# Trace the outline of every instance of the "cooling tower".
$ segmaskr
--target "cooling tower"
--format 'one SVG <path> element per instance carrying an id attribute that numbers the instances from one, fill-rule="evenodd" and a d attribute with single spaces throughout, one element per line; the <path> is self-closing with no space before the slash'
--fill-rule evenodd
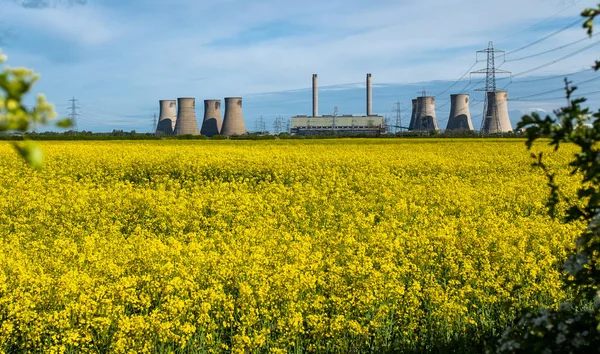
<path id="1" fill-rule="evenodd" d="M 497 92 L 487 92 L 487 105 L 485 118 L 482 127 L 482 133 L 488 134 L 492 134 L 510 132 L 513 130 L 509 117 L 507 106 L 507 91 L 499 91 Z"/>
<path id="2" fill-rule="evenodd" d="M 173 135 L 174 127 L 177 117 L 176 100 L 159 100 L 160 111 L 159 120 L 157 125 L 156 132 L 157 135 Z"/>
<path id="3" fill-rule="evenodd" d="M 367 90 L 366 95 L 367 115 L 368 116 L 372 116 L 372 74 L 368 73 L 366 77 L 366 88 Z"/>
<path id="4" fill-rule="evenodd" d="M 177 120 L 175 128 L 175 135 L 200 135 L 195 112 L 195 98 L 178 98 L 178 109 Z"/>
<path id="5" fill-rule="evenodd" d="M 424 131 L 439 130 L 435 112 L 435 98 L 432 96 L 425 97 L 417 97 L 417 113 L 415 118 L 415 122 L 413 130 Z"/>
<path id="6" fill-rule="evenodd" d="M 408 130 L 414 130 L 415 123 L 418 109 L 417 103 L 417 99 L 412 99 L 412 107 L 411 118 Z"/>
<path id="7" fill-rule="evenodd" d="M 204 117 L 202 126 L 201 130 L 201 134 L 210 137 L 220 134 L 222 126 L 221 109 L 221 100 L 204 100 Z"/>
<path id="8" fill-rule="evenodd" d="M 451 94 L 451 106 L 449 118 L 446 130 L 467 130 L 474 131 L 470 113 L 469 106 L 469 94 Z"/>
<path id="9" fill-rule="evenodd" d="M 243 116 L 242 111 L 242 97 L 231 97 L 229 98 L 225 98 L 225 114 L 221 132 L 221 134 L 225 136 L 238 135 L 246 134 L 246 130 Z"/>
<path id="10" fill-rule="evenodd" d="M 312 84 L 313 102 L 313 112 L 312 116 L 317 118 L 318 114 L 318 76 L 317 74 L 313 74 Z"/>

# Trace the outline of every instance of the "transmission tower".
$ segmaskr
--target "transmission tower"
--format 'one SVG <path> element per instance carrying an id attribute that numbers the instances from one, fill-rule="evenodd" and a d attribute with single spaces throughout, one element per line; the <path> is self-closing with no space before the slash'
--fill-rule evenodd
<path id="1" fill-rule="evenodd" d="M 484 69 L 472 72 L 471 74 L 483 74 L 487 76 L 485 80 L 486 84 L 484 88 L 475 89 L 475 91 L 484 91 L 485 96 L 484 99 L 484 104 L 480 131 L 483 130 L 487 120 L 488 102 L 488 92 L 497 92 L 496 79 L 496 74 L 511 74 L 511 72 L 499 69 L 496 66 L 496 55 L 499 54 L 503 57 L 505 56 L 505 51 L 495 49 L 492 41 L 490 41 L 487 49 L 477 51 L 477 59 L 479 60 L 479 54 L 486 54 L 487 67 Z M 497 116 L 497 111 L 493 113 Z M 495 128 L 499 130 L 500 126 Z M 494 120 L 498 123 L 498 120 Z"/>
<path id="2" fill-rule="evenodd" d="M 255 128 L 256 132 L 263 134 L 266 130 L 266 125 L 263 119 L 263 118 L 262 114 L 259 119 L 255 122 Z"/>
<path id="3" fill-rule="evenodd" d="M 78 118 L 78 114 L 77 110 L 81 108 L 77 106 L 78 100 L 73 97 L 69 102 L 70 104 L 71 102 L 71 107 L 68 108 L 69 114 L 68 113 L 70 120 L 71 118 L 72 125 L 72 129 L 76 132 L 78 131 L 77 116 Z"/>
<path id="4" fill-rule="evenodd" d="M 157 128 L 157 116 L 155 112 L 153 115 L 153 121 L 152 132 L 155 132 Z"/>
<path id="5" fill-rule="evenodd" d="M 402 111 L 401 107 L 401 103 L 399 101 L 395 103 L 395 128 L 394 132 L 396 133 L 400 130 L 401 131 L 402 124 L 401 123 L 401 115 Z"/>
<path id="6" fill-rule="evenodd" d="M 278 135 L 282 132 L 283 128 L 283 118 L 280 116 L 278 116 L 275 120 L 273 127 L 274 128 L 274 132 L 277 136 Z"/>

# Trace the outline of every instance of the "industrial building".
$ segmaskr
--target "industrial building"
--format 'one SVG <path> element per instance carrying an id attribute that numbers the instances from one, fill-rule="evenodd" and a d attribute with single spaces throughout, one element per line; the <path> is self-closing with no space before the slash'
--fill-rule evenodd
<path id="1" fill-rule="evenodd" d="M 318 77 L 315 73 L 312 78 L 312 116 L 298 115 L 291 118 L 290 125 L 290 133 L 293 135 L 302 135 L 306 136 L 311 135 L 380 135 L 386 132 L 386 127 L 384 117 L 379 115 L 372 115 L 372 75 L 367 73 L 366 84 L 366 115 L 362 116 L 346 115 L 337 116 L 338 114 L 318 116 Z"/>

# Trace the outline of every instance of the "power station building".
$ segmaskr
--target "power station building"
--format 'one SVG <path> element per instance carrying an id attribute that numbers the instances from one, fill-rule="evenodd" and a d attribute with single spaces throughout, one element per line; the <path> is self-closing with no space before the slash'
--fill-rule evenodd
<path id="1" fill-rule="evenodd" d="M 298 115 L 291 118 L 290 125 L 290 133 L 293 135 L 300 135 L 304 136 L 313 135 L 355 135 L 359 134 L 364 135 L 380 135 L 386 132 L 385 120 L 383 116 L 372 114 L 372 78 L 371 74 L 367 74 L 366 83 L 366 110 L 367 114 L 363 116 L 345 115 L 338 116 L 338 114 L 318 116 L 318 75 L 314 74 L 312 80 L 312 116 L 302 115 Z"/>

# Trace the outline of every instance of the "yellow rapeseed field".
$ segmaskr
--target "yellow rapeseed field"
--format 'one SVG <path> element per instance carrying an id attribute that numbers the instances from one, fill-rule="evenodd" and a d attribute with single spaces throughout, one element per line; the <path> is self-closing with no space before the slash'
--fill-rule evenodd
<path id="1" fill-rule="evenodd" d="M 47 158 L 42 171 L 30 170 L 7 143 L 0 144 L 0 352 L 124 352 L 239 353 L 433 351 L 437 348 L 466 348 L 497 334 L 523 307 L 555 306 L 570 296 L 561 289 L 561 267 L 582 225 L 566 225 L 547 217 L 544 205 L 548 192 L 544 175 L 532 165 L 523 140 L 433 139 L 399 140 L 340 140 L 268 141 L 42 142 Z M 548 161 L 569 194 L 577 185 L 566 164 L 575 150 L 567 146 L 556 154 L 541 145 L 537 149 L 549 150 Z"/>

